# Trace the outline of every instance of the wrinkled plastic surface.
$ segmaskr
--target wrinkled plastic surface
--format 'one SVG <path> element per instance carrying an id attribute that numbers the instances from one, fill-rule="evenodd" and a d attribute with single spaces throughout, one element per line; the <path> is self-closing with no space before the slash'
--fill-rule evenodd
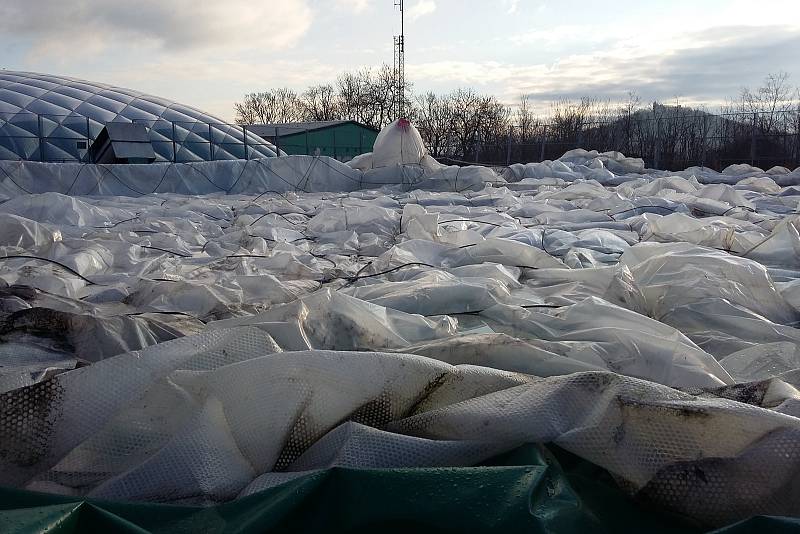
<path id="1" fill-rule="evenodd" d="M 625 493 L 654 508 L 712 528 L 758 515 L 799 516 L 796 476 L 800 427 L 800 285 L 797 172 L 736 167 L 720 173 L 694 167 L 678 174 L 651 170 L 622 154 L 573 151 L 560 160 L 505 169 L 442 167 L 422 160 L 362 170 L 316 158 L 290 158 L 189 167 L 129 166 L 115 180 L 104 168 L 17 164 L 3 178 L 7 199 L 0 208 L 0 359 L 0 486 L 65 495 L 73 502 L 90 499 L 212 506 L 241 501 L 307 477 L 308 471 L 422 469 L 469 468 L 526 443 L 552 443 L 611 475 Z"/>

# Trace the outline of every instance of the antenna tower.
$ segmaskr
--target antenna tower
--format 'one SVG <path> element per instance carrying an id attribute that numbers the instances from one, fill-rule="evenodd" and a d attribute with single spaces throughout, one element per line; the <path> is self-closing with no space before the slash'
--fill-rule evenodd
<path id="1" fill-rule="evenodd" d="M 396 83 L 394 109 L 396 119 L 404 118 L 405 75 L 404 62 L 405 49 L 404 32 L 404 0 L 394 0 L 394 7 L 399 8 L 401 23 L 401 30 L 399 36 L 394 36 L 394 60 L 395 82 Z"/>

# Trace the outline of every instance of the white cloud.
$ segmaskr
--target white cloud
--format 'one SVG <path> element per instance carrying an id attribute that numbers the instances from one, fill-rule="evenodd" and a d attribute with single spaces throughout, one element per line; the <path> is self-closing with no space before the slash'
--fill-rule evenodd
<path id="1" fill-rule="evenodd" d="M 508 6 L 506 11 L 508 14 L 512 14 L 516 12 L 518 7 L 519 1 L 520 0 L 506 0 L 505 2 Z"/>
<path id="2" fill-rule="evenodd" d="M 800 46 L 800 30 L 790 25 L 757 28 L 744 26 L 709 28 L 702 31 L 674 34 L 672 41 L 664 40 L 636 45 L 626 40 L 611 43 L 603 49 L 565 55 L 551 63 L 519 64 L 506 62 L 438 61 L 408 65 L 409 77 L 419 85 L 458 86 L 471 86 L 481 91 L 495 94 L 511 103 L 524 93 L 541 102 L 551 101 L 561 96 L 572 98 L 591 96 L 622 99 L 629 90 L 636 90 L 645 98 L 665 100 L 678 96 L 687 104 L 707 103 L 712 105 L 722 102 L 728 96 L 735 96 L 743 85 L 757 86 L 767 73 L 789 69 L 798 64 L 794 53 Z"/>
<path id="3" fill-rule="evenodd" d="M 0 0 L 0 42 L 6 68 L 50 72 L 130 87 L 190 104 L 231 118 L 232 103 L 246 92 L 272 87 L 289 86 L 299 90 L 310 84 L 332 82 L 340 72 L 391 59 L 390 30 L 397 21 L 391 2 L 374 0 L 294 0 L 209 2 L 193 0 Z M 743 85 L 755 87 L 767 73 L 779 70 L 791 72 L 793 84 L 800 82 L 800 18 L 787 16 L 798 12 L 799 0 L 764 0 L 765 9 L 754 12 L 748 0 L 735 0 L 712 21 L 688 7 L 623 21 L 593 20 L 592 24 L 567 18 L 520 17 L 545 5 L 543 0 L 476 2 L 470 16 L 454 13 L 456 24 L 420 25 L 409 53 L 408 77 L 418 91 L 447 91 L 467 85 L 514 103 L 520 94 L 530 94 L 543 103 L 559 95 L 574 97 L 584 95 L 619 98 L 632 88 L 648 99 L 682 96 L 688 105 L 690 99 L 711 101 L 736 94 Z M 444 2 L 433 0 L 407 0 L 408 20 L 446 11 Z M 464 37 L 504 23 L 508 30 L 482 41 Z M 782 6 L 779 27 L 773 6 Z"/>
<path id="4" fill-rule="evenodd" d="M 331 81 L 344 69 L 340 66 L 317 60 L 262 59 L 257 62 L 228 58 L 215 61 L 187 57 L 178 62 L 167 58 L 140 65 L 137 69 L 121 68 L 100 69 L 82 74 L 78 77 L 147 92 L 185 104 L 194 106 L 228 121 L 233 121 L 233 102 L 240 100 L 245 93 L 277 87 L 289 87 L 300 92 L 312 84 Z M 71 71 L 63 74 L 74 75 Z"/>
<path id="5" fill-rule="evenodd" d="M 561 44 L 569 44 L 574 46 L 576 43 L 591 42 L 599 42 L 613 36 L 617 36 L 619 32 L 611 29 L 605 30 L 591 26 L 570 24 L 554 26 L 543 29 L 535 29 L 519 34 L 509 36 L 508 39 L 514 44 L 520 46 L 536 45 L 537 46 L 551 46 Z"/>
<path id="6" fill-rule="evenodd" d="M 336 5 L 339 7 L 355 13 L 361 13 L 367 9 L 370 5 L 370 0 L 336 0 Z"/>
<path id="7" fill-rule="evenodd" d="M 418 0 L 411 8 L 407 10 L 409 16 L 412 21 L 416 20 L 422 17 L 430 14 L 436 11 L 437 5 L 433 0 Z"/>
<path id="8" fill-rule="evenodd" d="M 0 5 L 0 33 L 30 39 L 34 44 L 31 53 L 35 56 L 57 57 L 64 54 L 64 47 L 67 42 L 71 48 L 96 53 L 116 46 L 160 49 L 170 51 L 201 50 L 223 50 L 229 54 L 245 50 L 261 49 L 265 52 L 292 46 L 305 34 L 311 25 L 312 13 L 307 0 L 283 0 L 279 2 L 253 2 L 249 0 L 228 0 L 224 2 L 199 2 L 195 0 L 139 0 L 135 2 L 114 2 L 106 0 L 4 0 Z"/>

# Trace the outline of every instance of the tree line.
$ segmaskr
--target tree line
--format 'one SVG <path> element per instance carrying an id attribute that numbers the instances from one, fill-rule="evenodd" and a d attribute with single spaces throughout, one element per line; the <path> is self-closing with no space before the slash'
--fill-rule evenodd
<path id="1" fill-rule="evenodd" d="M 644 158 L 649 165 L 662 168 L 682 168 L 691 164 L 722 168 L 733 161 L 765 165 L 800 165 L 800 90 L 791 84 L 787 73 L 770 74 L 759 88 L 744 88 L 715 114 L 706 109 L 683 106 L 679 102 L 646 104 L 633 92 L 620 102 L 589 97 L 578 99 L 559 99 L 547 105 L 543 112 L 534 110 L 532 98 L 523 96 L 511 106 L 492 95 L 482 94 L 470 88 L 460 88 L 445 94 L 431 92 L 415 93 L 408 84 L 402 94 L 405 114 L 418 128 L 432 156 L 455 162 L 481 162 L 502 164 L 553 159 L 573 148 L 621 151 L 627 155 Z M 248 94 L 235 105 L 237 124 L 259 124 L 346 120 L 354 120 L 378 130 L 394 120 L 398 90 L 393 68 L 384 65 L 376 69 L 365 68 L 341 74 L 334 83 L 314 85 L 301 92 L 282 87 Z"/>

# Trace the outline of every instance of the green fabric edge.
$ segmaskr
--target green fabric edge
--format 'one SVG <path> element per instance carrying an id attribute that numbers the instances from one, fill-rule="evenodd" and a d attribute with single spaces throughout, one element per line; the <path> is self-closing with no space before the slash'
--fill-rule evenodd
<path id="1" fill-rule="evenodd" d="M 559 448 L 527 445 L 471 468 L 357 469 L 334 468 L 317 472 L 247 497 L 212 507 L 200 507 L 107 501 L 75 498 L 0 487 L 0 532 L 65 534 L 89 532 L 157 533 L 232 533 L 243 534 L 269 532 L 453 532 L 556 533 L 608 532 L 691 533 L 704 531 L 677 518 L 634 502 L 618 488 L 606 471 Z M 753 532 L 800 532 L 798 519 L 759 517 L 714 532 L 730 534 Z"/>

